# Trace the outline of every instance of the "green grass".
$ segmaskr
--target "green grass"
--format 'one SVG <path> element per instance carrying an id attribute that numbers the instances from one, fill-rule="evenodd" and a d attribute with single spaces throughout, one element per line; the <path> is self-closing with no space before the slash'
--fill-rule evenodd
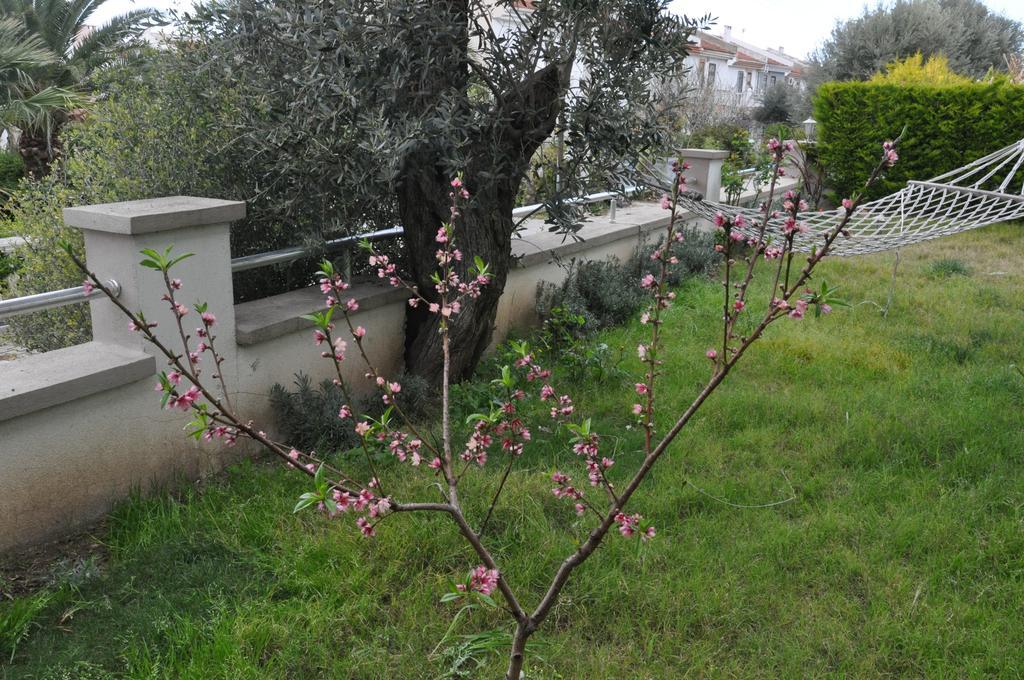
<path id="1" fill-rule="evenodd" d="M 530 678 L 612 678 L 880 676 L 1005 677 L 1024 675 L 1024 380 L 1012 365 L 1024 363 L 1024 229 L 1002 225 L 906 249 L 903 254 L 893 308 L 885 319 L 876 308 L 887 300 L 892 254 L 827 262 L 821 274 L 856 305 L 819 320 L 787 321 L 772 328 L 655 469 L 631 507 L 656 523 L 659 536 L 647 547 L 613 536 L 575 575 L 550 619 L 531 643 Z M 352 524 L 290 513 L 304 481 L 276 467 L 246 462 L 198 488 L 125 503 L 113 513 L 105 539 L 111 555 L 101 575 L 52 589 L 1 678 L 442 678 L 459 651 L 447 642 L 431 657 L 457 610 L 438 601 L 448 581 L 477 563 L 444 518 L 396 516 L 380 527 L 378 539 L 360 540 Z M 510 478 L 507 497 L 495 514 L 490 542 L 525 603 L 534 605 L 555 568 L 586 529 L 551 493 L 548 476 L 555 466 L 572 467 L 564 446 L 541 437 Z M 714 342 L 720 286 L 695 280 L 683 286 L 665 329 L 672 347 L 661 397 L 675 409 L 685 407 L 708 374 L 704 350 Z M 578 401 L 618 453 L 618 479 L 636 466 L 638 436 L 629 426 L 630 384 L 615 379 L 574 385 Z M 505 625 L 497 614 L 478 610 L 460 621 L 455 636 L 485 633 Z M 464 494 L 477 516 L 498 472 L 470 479 Z M 645 330 L 637 324 L 603 334 L 600 341 L 633 349 Z M 500 677 L 503 655 L 481 653 L 482 668 L 467 667 L 467 677 Z M 972 275 L 935 278 L 932 262 L 956 258 Z M 796 498 L 773 508 L 741 509 L 713 500 L 708 494 L 741 505 Z M 397 471 L 399 489 L 415 489 L 415 475 Z M 496 637 L 484 635 L 468 642 L 488 649 Z"/>

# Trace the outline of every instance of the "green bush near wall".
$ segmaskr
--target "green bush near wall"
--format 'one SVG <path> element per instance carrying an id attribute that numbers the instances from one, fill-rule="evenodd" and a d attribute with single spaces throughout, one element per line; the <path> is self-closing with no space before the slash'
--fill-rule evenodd
<path id="1" fill-rule="evenodd" d="M 6 151 L 0 151 L 0 203 L 16 189 L 20 180 L 25 174 L 25 167 L 24 162 L 20 155 Z"/>
<path id="2" fill-rule="evenodd" d="M 900 161 L 871 193 L 871 199 L 900 190 L 911 179 L 926 180 L 961 166 L 1024 138 L 1024 86 L 998 81 L 945 87 L 907 86 L 860 82 L 826 83 L 819 88 L 814 104 L 814 116 L 818 123 L 819 154 L 831 186 L 842 197 L 848 196 L 861 188 L 865 180 L 880 158 L 882 141 L 896 137 L 906 125 L 907 129 L 899 150 Z"/>

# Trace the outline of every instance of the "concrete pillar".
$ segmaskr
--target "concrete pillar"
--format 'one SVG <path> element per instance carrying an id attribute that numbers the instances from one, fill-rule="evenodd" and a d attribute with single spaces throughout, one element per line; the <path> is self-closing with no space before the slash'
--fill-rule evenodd
<path id="1" fill-rule="evenodd" d="M 175 297 L 191 309 L 184 319 L 186 331 L 194 336 L 194 329 L 200 325 L 198 315 L 191 307 L 197 302 L 208 302 L 209 308 L 217 317 L 216 348 L 232 367 L 236 353 L 234 311 L 229 234 L 230 223 L 245 216 L 245 202 L 181 196 L 67 208 L 64 212 L 65 224 L 83 229 L 87 265 L 101 280 L 114 279 L 121 285 L 120 301 L 133 311 L 142 311 L 148 321 L 157 322 L 157 335 L 174 350 L 182 350 L 173 315 L 161 297 L 166 289 L 160 272 L 140 266 L 141 250 L 149 248 L 162 252 L 170 245 L 176 255 L 193 254 L 172 269 L 172 277 L 183 280 L 183 287 Z M 93 340 L 141 350 L 154 355 L 154 350 L 139 334 L 129 331 L 127 318 L 105 297 L 97 296 L 90 299 Z M 158 358 L 158 367 L 165 362 Z"/>
<path id="2" fill-rule="evenodd" d="M 678 159 L 685 161 L 692 166 L 684 174 L 687 179 L 687 189 L 701 193 L 707 200 L 716 202 L 720 200 L 722 167 L 724 161 L 730 154 L 726 151 L 701 149 L 682 149 L 677 152 L 677 156 L 667 160 L 666 171 L 667 177 L 671 178 L 671 161 Z"/>

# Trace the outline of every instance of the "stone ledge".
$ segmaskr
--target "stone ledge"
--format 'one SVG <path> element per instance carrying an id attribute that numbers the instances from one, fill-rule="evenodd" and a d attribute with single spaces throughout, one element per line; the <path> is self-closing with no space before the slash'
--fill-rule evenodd
<path id="1" fill-rule="evenodd" d="M 517 259 L 515 267 L 524 268 L 546 263 L 554 259 L 564 258 L 626 238 L 633 238 L 655 230 L 665 228 L 668 222 L 668 213 L 657 204 L 638 202 L 617 210 L 616 218 L 613 223 L 607 215 L 595 217 L 585 222 L 580 232 L 581 240 L 570 240 L 560 234 L 548 231 L 546 226 L 538 220 L 533 220 L 519 238 L 513 241 L 512 254 Z M 691 218 L 688 213 L 683 213 L 685 219 Z"/>
<path id="2" fill-rule="evenodd" d="M 585 223 L 580 233 L 583 241 L 568 240 L 560 234 L 550 232 L 541 220 L 527 220 L 525 228 L 512 244 L 512 254 L 515 259 L 514 267 L 523 268 L 545 264 L 553 260 L 572 256 L 622 239 L 635 238 L 666 227 L 669 218 L 667 212 L 656 203 L 636 202 L 617 210 L 614 223 L 607 215 L 596 216 Z M 241 347 L 254 345 L 312 326 L 301 316 L 326 309 L 323 295 L 316 286 L 235 305 L 236 341 Z M 357 299 L 363 311 L 406 300 L 409 295 L 403 290 L 375 283 L 353 285 L 351 296 Z M 693 213 L 682 211 L 679 218 L 688 222 L 698 218 Z M 797 182 L 791 180 L 779 183 L 779 189 L 784 190 Z M 747 201 L 753 198 L 753 193 L 748 191 L 740 198 Z"/>
<path id="3" fill-rule="evenodd" d="M 729 157 L 730 152 L 721 150 L 695 149 L 688 148 L 678 150 L 674 157 L 684 160 L 723 160 Z"/>
<path id="4" fill-rule="evenodd" d="M 312 323 L 301 316 L 326 309 L 323 292 L 314 286 L 235 305 L 236 343 L 241 346 L 248 346 L 264 342 L 306 328 L 312 327 Z M 349 292 L 359 303 L 361 312 L 370 310 L 396 302 L 402 302 L 410 296 L 406 290 L 375 283 L 365 283 L 353 285 Z"/>
<path id="5" fill-rule="evenodd" d="M 155 358 L 143 352 L 105 343 L 90 342 L 85 344 L 21 358 L 14 361 L 0 363 L 0 421 L 11 419 L 151 377 L 156 373 Z"/>
<path id="6" fill-rule="evenodd" d="M 63 213 L 65 222 L 68 226 L 117 234 L 132 235 L 157 232 L 186 227 L 229 223 L 244 217 L 246 213 L 246 202 L 183 196 L 172 196 L 160 198 L 66 208 Z"/>

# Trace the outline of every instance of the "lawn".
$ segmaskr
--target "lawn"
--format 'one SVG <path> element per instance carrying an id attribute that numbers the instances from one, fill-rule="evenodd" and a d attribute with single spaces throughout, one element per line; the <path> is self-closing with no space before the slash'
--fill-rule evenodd
<path id="1" fill-rule="evenodd" d="M 893 262 L 892 253 L 827 262 L 818 275 L 841 287 L 853 308 L 774 326 L 661 461 L 631 506 L 658 526 L 658 538 L 646 545 L 614 536 L 576 573 L 554 613 L 530 644 L 529 678 L 579 678 L 979 676 L 1024 675 L 1024 380 L 1013 365 L 1024 362 L 1024 228 L 999 225 L 904 249 L 892 309 L 882 318 Z M 448 583 L 477 563 L 445 518 L 397 516 L 382 525 L 375 540 L 362 539 L 351 523 L 291 512 L 304 480 L 276 466 L 249 461 L 201 485 L 121 504 L 100 536 L 108 554 L 102 564 L 59 568 L 54 585 L 29 599 L 0 606 L 0 641 L 15 612 L 39 606 L 28 634 L 0 675 L 7 678 L 439 678 L 460 667 L 467 677 L 501 677 L 505 655 L 475 651 L 466 635 L 502 628 L 504 619 L 484 609 L 463 617 L 443 641 L 458 608 L 438 602 Z M 539 436 L 509 480 L 510 490 L 495 514 L 490 542 L 520 598 L 534 606 L 553 571 L 587 529 L 550 491 L 549 473 L 572 457 L 562 442 Z M 703 353 L 715 338 L 721 287 L 695 279 L 683 285 L 665 328 L 671 347 L 663 398 L 677 409 L 687 405 L 710 371 Z M 577 400 L 618 454 L 618 479 L 636 466 L 639 438 L 628 412 L 632 380 L 615 374 L 573 384 Z M 646 329 L 636 324 L 602 334 L 599 341 L 627 349 L 622 369 L 639 370 L 633 350 Z M 498 467 L 472 480 L 462 496 L 479 500 L 498 480 Z M 403 468 L 397 485 L 412 488 L 416 477 Z M 791 500 L 771 507 L 737 507 Z"/>

